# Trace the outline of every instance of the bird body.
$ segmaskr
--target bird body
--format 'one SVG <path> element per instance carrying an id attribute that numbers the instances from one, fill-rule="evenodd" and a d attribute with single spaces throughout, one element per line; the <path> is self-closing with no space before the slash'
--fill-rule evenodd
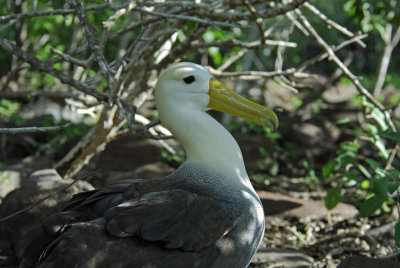
<path id="1" fill-rule="evenodd" d="M 205 112 L 211 108 L 226 110 L 225 97 L 230 102 L 240 101 L 251 108 L 240 107 L 239 112 L 235 110 L 230 113 L 276 128 L 277 124 L 276 116 L 268 109 L 259 105 L 253 105 L 230 92 L 218 82 L 201 66 L 190 63 L 178 63 L 169 67 L 161 74 L 156 87 L 156 103 L 161 121 L 183 145 L 187 155 L 187 161 L 167 177 L 149 180 L 128 180 L 116 182 L 96 191 L 86 192 L 76 195 L 62 212 L 51 216 L 41 225 L 27 235 L 20 249 L 23 260 L 21 267 L 206 267 L 246 267 L 260 244 L 264 231 L 264 214 L 261 202 L 251 184 L 245 168 L 239 146 L 229 132 Z M 249 115 L 241 113 L 245 109 L 250 109 Z"/>

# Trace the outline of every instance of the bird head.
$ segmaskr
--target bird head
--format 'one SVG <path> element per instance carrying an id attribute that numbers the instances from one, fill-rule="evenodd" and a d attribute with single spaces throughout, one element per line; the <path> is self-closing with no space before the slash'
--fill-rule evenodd
<path id="1" fill-rule="evenodd" d="M 231 114 L 246 119 L 250 120 L 258 124 L 275 130 L 278 126 L 278 119 L 274 112 L 268 108 L 246 99 L 233 91 L 212 76 L 203 66 L 187 62 L 181 62 L 172 65 L 162 72 L 156 84 L 156 104 L 159 110 L 168 109 L 175 106 L 185 109 L 192 109 L 202 111 L 213 109 Z"/>

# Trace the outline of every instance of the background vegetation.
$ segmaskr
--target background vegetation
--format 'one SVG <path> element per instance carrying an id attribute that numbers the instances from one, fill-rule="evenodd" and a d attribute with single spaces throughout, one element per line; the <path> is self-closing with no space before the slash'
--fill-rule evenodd
<path id="1" fill-rule="evenodd" d="M 190 61 L 206 65 L 212 74 L 223 80 L 241 94 L 276 109 L 281 122 L 280 130 L 274 133 L 253 124 L 214 113 L 232 132 L 260 136 L 268 141 L 259 147 L 259 152 L 263 157 L 251 176 L 258 187 L 267 189 L 275 176 L 302 177 L 311 191 L 321 187 L 326 193 L 325 205 L 330 210 L 342 200 L 357 206 L 362 217 L 398 210 L 400 177 L 399 145 L 400 109 L 400 3 L 396 0 L 267 1 L 247 0 L 223 1 L 73 1 L 5 1 L 0 6 L 0 138 L 0 165 L 5 169 L 27 157 L 38 159 L 44 156 L 52 158 L 54 166 L 64 178 L 73 178 L 98 153 L 111 141 L 133 133 L 139 133 L 161 142 L 165 148 L 163 156 L 168 162 L 182 162 L 183 152 L 178 153 L 163 143 L 170 135 L 159 123 L 153 101 L 153 93 L 156 77 L 163 68 L 176 61 Z M 57 113 L 44 113 L 40 108 L 40 100 L 61 107 Z M 400 248 L 400 225 L 396 224 L 396 243 Z"/>

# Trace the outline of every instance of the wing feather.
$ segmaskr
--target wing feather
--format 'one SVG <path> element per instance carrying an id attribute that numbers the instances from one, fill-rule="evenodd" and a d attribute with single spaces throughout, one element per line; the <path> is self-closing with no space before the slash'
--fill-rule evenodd
<path id="1" fill-rule="evenodd" d="M 233 211 L 229 202 L 203 196 L 181 189 L 174 189 L 174 190 L 155 192 L 146 194 L 135 200 L 130 200 L 108 210 L 105 214 L 105 219 L 107 223 L 107 230 L 113 235 L 118 237 L 137 236 L 149 241 L 163 241 L 166 248 L 181 248 L 186 251 L 198 250 L 211 244 L 230 231 L 235 225 L 239 217 Z"/>

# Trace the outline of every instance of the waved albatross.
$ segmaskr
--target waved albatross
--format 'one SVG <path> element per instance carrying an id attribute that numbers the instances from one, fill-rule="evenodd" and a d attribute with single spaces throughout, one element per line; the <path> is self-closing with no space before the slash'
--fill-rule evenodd
<path id="1" fill-rule="evenodd" d="M 140 180 L 134 179 L 115 182 L 101 189 L 77 194 L 62 212 L 50 216 L 39 226 L 27 234 L 20 245 L 19 252 L 22 259 L 21 267 L 225 267 L 244 267 L 248 266 L 260 243 L 264 233 L 264 215 L 261 202 L 251 184 L 245 168 L 240 148 L 229 132 L 205 111 L 212 108 L 251 120 L 261 125 L 276 129 L 278 125 L 278 119 L 270 109 L 250 101 L 238 95 L 211 76 L 205 68 L 194 63 L 181 62 L 172 65 L 162 72 L 157 83 L 155 93 L 160 120 L 183 146 L 187 155 L 187 160 L 174 172 L 167 177 L 149 180 Z"/>

